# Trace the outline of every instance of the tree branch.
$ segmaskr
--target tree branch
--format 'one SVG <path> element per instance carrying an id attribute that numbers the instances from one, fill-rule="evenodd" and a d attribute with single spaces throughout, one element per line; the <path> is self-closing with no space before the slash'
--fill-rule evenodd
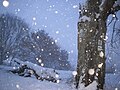
<path id="1" fill-rule="evenodd" d="M 113 29 L 111 41 L 111 45 L 113 48 L 113 42 L 115 30 L 115 26 L 118 19 L 115 13 L 115 19 L 116 19 L 113 25 Z"/>
<path id="2" fill-rule="evenodd" d="M 120 5 L 118 5 L 112 8 L 111 9 L 109 12 L 111 14 L 112 14 L 120 10 Z"/>

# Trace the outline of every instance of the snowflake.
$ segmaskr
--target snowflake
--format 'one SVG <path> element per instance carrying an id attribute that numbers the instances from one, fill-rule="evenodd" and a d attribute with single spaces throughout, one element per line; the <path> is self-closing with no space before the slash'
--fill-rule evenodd
<path id="1" fill-rule="evenodd" d="M 39 60 L 39 58 L 36 58 L 36 60 Z"/>
<path id="2" fill-rule="evenodd" d="M 87 12 L 87 10 L 84 11 Z"/>
<path id="3" fill-rule="evenodd" d="M 49 7 L 52 8 L 51 4 Z"/>
<path id="4" fill-rule="evenodd" d="M 59 81 L 61 80 L 57 80 L 57 83 L 61 82 Z"/>
<path id="5" fill-rule="evenodd" d="M 118 90 L 118 88 L 115 88 L 115 90 Z"/>
<path id="6" fill-rule="evenodd" d="M 56 43 L 59 41 L 55 40 Z"/>
<path id="7" fill-rule="evenodd" d="M 39 39 L 39 36 L 37 36 L 37 39 Z"/>
<path id="8" fill-rule="evenodd" d="M 20 10 L 18 7 L 17 11 L 19 12 Z"/>
<path id="9" fill-rule="evenodd" d="M 96 19 L 93 20 L 96 21 Z"/>
<path id="10" fill-rule="evenodd" d="M 34 48 L 35 48 L 34 44 L 33 47 Z"/>
<path id="11" fill-rule="evenodd" d="M 40 59 L 37 61 L 40 63 L 43 61 Z"/>
<path id="12" fill-rule="evenodd" d="M 98 73 L 96 73 L 96 76 L 98 76 Z"/>
<path id="13" fill-rule="evenodd" d="M 48 26 L 45 25 L 44 27 L 46 28 Z"/>
<path id="14" fill-rule="evenodd" d="M 91 28 L 90 32 L 94 31 L 92 30 Z"/>
<path id="15" fill-rule="evenodd" d="M 56 31 L 56 34 L 59 34 L 59 31 Z"/>
<path id="16" fill-rule="evenodd" d="M 21 87 L 17 84 L 16 87 L 19 88 Z"/>
<path id="17" fill-rule="evenodd" d="M 72 73 L 74 77 L 75 76 L 77 75 L 77 71 L 73 71 Z"/>
<path id="18" fill-rule="evenodd" d="M 78 6 L 77 5 L 73 5 L 73 8 L 77 8 Z"/>
<path id="19" fill-rule="evenodd" d="M 112 17 L 115 17 L 115 14 L 113 14 Z"/>
<path id="20" fill-rule="evenodd" d="M 9 5 L 9 2 L 6 0 L 3 1 L 3 6 L 6 7 L 10 6 Z"/>
<path id="21" fill-rule="evenodd" d="M 91 75 L 93 75 L 95 73 L 94 69 L 89 69 L 88 73 Z"/>
<path id="22" fill-rule="evenodd" d="M 35 17 L 32 18 L 35 22 L 36 18 Z"/>
<path id="23" fill-rule="evenodd" d="M 16 69 L 16 67 L 13 67 L 13 69 Z"/>
<path id="24" fill-rule="evenodd" d="M 56 15 L 58 12 L 59 11 L 55 11 Z"/>
<path id="25" fill-rule="evenodd" d="M 42 64 L 41 62 L 41 66 L 44 66 L 43 62 Z"/>
<path id="26" fill-rule="evenodd" d="M 51 43 L 54 44 L 54 42 Z"/>
<path id="27" fill-rule="evenodd" d="M 103 65 L 103 63 L 97 65 L 99 66 L 97 67 L 101 68 Z"/>
<path id="28" fill-rule="evenodd" d="M 99 55 L 102 59 L 104 57 L 104 53 L 101 51 L 99 54 Z"/>
<path id="29" fill-rule="evenodd" d="M 51 55 L 51 53 L 48 54 Z"/>
<path id="30" fill-rule="evenodd" d="M 41 49 L 41 51 L 44 51 L 44 49 Z"/>
<path id="31" fill-rule="evenodd" d="M 59 75 L 57 74 L 54 76 L 57 78 L 59 78 Z"/>

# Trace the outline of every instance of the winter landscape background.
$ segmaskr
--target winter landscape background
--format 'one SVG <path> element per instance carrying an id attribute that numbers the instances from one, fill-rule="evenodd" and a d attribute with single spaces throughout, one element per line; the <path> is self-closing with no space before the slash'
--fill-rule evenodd
<path id="1" fill-rule="evenodd" d="M 0 24 L 1 24 L 0 28 L 1 30 L 0 35 L 3 35 L 2 31 L 2 27 L 9 31 L 5 33 L 9 35 L 11 35 L 7 38 L 8 40 L 11 36 L 12 38 L 7 42 L 13 43 L 12 39 L 13 39 L 19 35 L 19 39 L 15 38 L 15 42 L 19 43 L 19 45 L 15 44 L 13 48 L 9 46 L 13 44 L 8 44 L 8 46 L 5 54 L 5 60 L 1 66 L 0 64 L 0 89 L 3 90 L 7 90 L 11 88 L 10 90 L 28 90 L 26 89 L 33 90 L 74 90 L 74 84 L 71 83 L 75 81 L 73 79 L 76 74 L 75 72 L 77 63 L 77 23 L 79 19 L 79 3 L 83 3 L 86 1 L 82 0 L 25 0 L 9 0 L 9 6 L 4 8 L 3 4 L 3 0 L 0 0 Z M 107 58 L 106 65 L 106 69 L 108 74 L 106 76 L 106 90 L 118 90 L 120 89 L 119 84 L 120 86 L 120 78 L 119 74 L 120 70 L 119 49 L 120 51 L 119 44 L 118 47 L 113 49 L 110 45 L 109 42 L 111 39 L 111 32 L 107 32 L 107 36 L 106 53 Z M 35 73 L 30 77 L 25 78 L 18 76 L 22 73 L 18 74 L 14 74 L 9 71 L 18 69 L 20 69 L 16 67 L 20 67 L 25 64 L 29 67 L 30 67 L 27 72 L 25 72 L 23 76 L 27 75 L 29 71 L 30 70 L 35 70 L 38 74 L 40 76 L 46 80 L 41 81 L 36 79 Z M 79 90 L 93 90 L 93 84 L 89 87 L 85 88 L 81 85 L 81 89 Z M 111 20 L 113 16 L 111 15 L 108 19 L 108 25 Z M 109 25 L 108 29 L 112 29 L 113 24 Z M 118 12 L 117 15 L 120 19 L 120 12 Z M 118 22 L 117 26 L 119 27 L 120 21 L 116 21 Z M 19 33 L 19 29 L 24 31 Z M 3 41 L 4 37 L 0 39 Z M 48 76 L 51 77 L 49 81 Z M 56 83 L 52 83 L 55 82 L 51 80 L 55 80 Z M 5 27 L 6 23 L 7 24 L 7 28 Z M 41 72 L 38 70 L 42 70 Z M 23 84 L 23 80 L 25 81 Z M 1 51 L 2 53 L 2 48 Z M 31 85 L 30 87 L 28 86 Z"/>

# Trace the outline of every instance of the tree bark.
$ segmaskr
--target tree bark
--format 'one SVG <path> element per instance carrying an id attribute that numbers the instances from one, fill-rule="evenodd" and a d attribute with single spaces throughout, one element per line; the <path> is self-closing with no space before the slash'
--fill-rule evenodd
<path id="1" fill-rule="evenodd" d="M 114 0 L 112 1 L 106 0 L 103 2 L 100 1 L 102 0 L 87 0 L 86 4 L 87 5 L 81 8 L 80 16 L 78 24 L 78 55 L 77 74 L 75 80 L 76 78 L 76 88 L 78 88 L 79 84 L 80 83 L 84 83 L 86 87 L 87 86 L 94 81 L 95 81 L 98 83 L 97 88 L 102 90 L 105 82 L 105 38 L 107 30 L 106 26 L 106 22 L 107 18 L 110 13 L 108 13 L 111 9 L 115 1 Z"/>

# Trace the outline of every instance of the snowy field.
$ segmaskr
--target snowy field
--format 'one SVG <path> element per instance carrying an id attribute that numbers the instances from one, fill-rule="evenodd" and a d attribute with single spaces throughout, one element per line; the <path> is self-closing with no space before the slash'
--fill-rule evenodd
<path id="1" fill-rule="evenodd" d="M 36 78 L 32 77 L 22 77 L 7 71 L 9 69 L 8 67 L 0 66 L 0 90 L 73 90 L 70 84 L 66 83 L 68 78 L 72 75 L 72 72 L 70 76 L 70 74 L 69 72 L 67 73 L 64 72 L 64 71 L 60 73 L 66 73 L 60 76 L 64 76 L 59 83 L 55 83 L 47 81 L 45 81 L 37 80 Z M 65 81 L 62 80 L 65 79 Z"/>
<path id="2" fill-rule="evenodd" d="M 44 81 L 36 80 L 35 78 L 27 77 L 28 78 L 21 77 L 17 75 L 15 75 L 11 73 L 5 72 L 7 71 L 0 70 L 0 90 L 72 90 L 70 86 L 68 84 L 62 83 L 54 83 L 46 81 Z"/>
<path id="3" fill-rule="evenodd" d="M 73 75 L 73 71 L 67 71 L 59 70 L 55 70 L 58 74 L 56 78 L 56 74 L 57 73 L 53 72 L 53 69 L 48 68 L 44 68 L 29 62 L 23 62 L 16 59 L 18 61 L 23 64 L 23 63 L 28 65 L 30 67 L 34 69 L 38 73 L 40 74 L 38 75 L 43 75 L 45 77 L 47 75 L 55 77 L 58 81 L 59 82 L 55 83 L 45 80 L 44 81 L 38 80 L 33 76 L 34 77 L 27 77 L 19 76 L 18 74 L 14 74 L 8 70 L 14 69 L 16 64 L 10 64 L 13 66 L 9 66 L 8 64 L 9 63 L 3 62 L 7 64 L 5 65 L 0 65 L 0 90 L 76 90 L 74 87 L 75 87 L 73 84 L 74 79 L 73 81 L 74 76 Z M 120 75 L 119 73 L 117 74 L 106 74 L 106 79 L 105 90 L 120 90 Z M 93 83 L 94 85 L 97 83 L 93 82 L 92 84 L 85 88 L 84 89 L 83 85 L 80 85 L 80 89 L 77 90 L 95 90 L 96 90 L 95 88 L 97 87 L 93 87 Z M 41 74 L 41 69 L 42 71 L 43 74 Z"/>

